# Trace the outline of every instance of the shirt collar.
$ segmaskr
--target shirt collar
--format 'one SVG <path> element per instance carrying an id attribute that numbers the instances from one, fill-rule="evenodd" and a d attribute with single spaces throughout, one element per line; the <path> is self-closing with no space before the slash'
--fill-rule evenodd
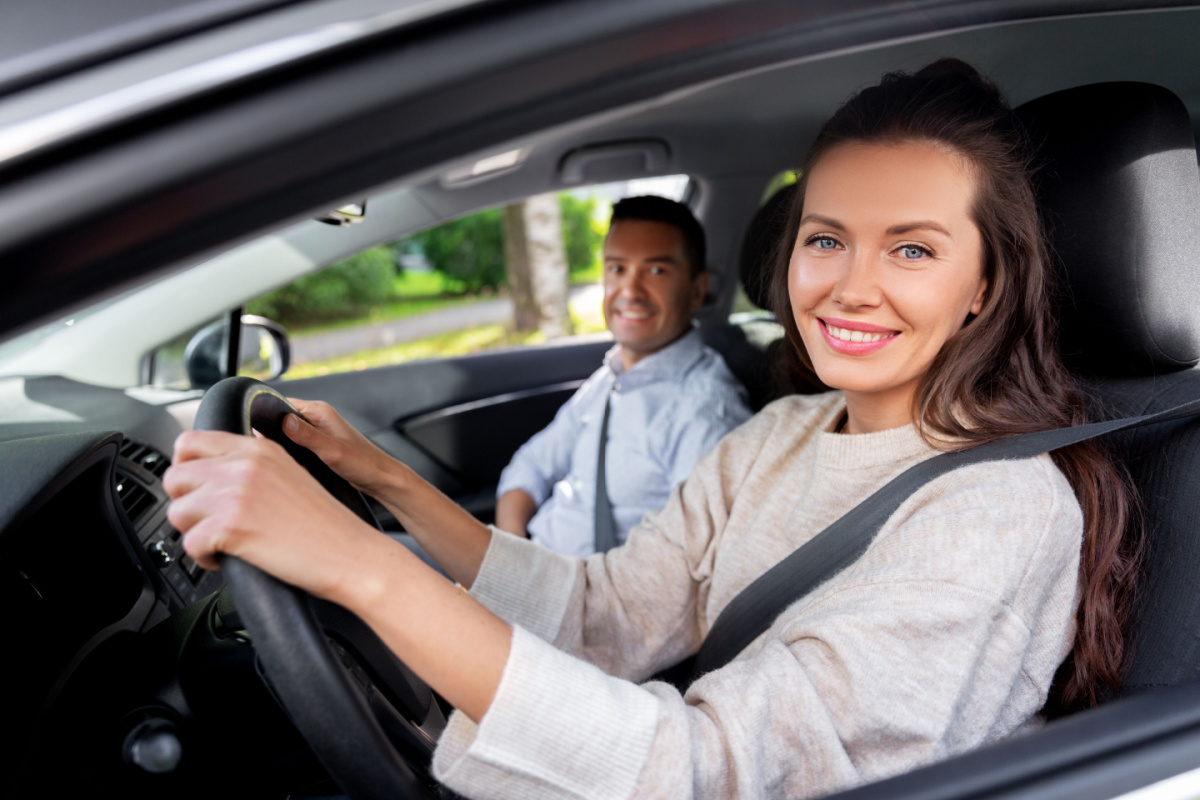
<path id="1" fill-rule="evenodd" d="M 616 345 L 607 352 L 604 358 L 604 364 L 620 382 L 624 389 L 661 380 L 667 380 L 680 376 L 698 360 L 703 352 L 704 345 L 697 326 L 693 320 L 691 329 L 677 340 L 641 360 L 628 370 L 625 369 L 620 357 L 620 345 Z"/>

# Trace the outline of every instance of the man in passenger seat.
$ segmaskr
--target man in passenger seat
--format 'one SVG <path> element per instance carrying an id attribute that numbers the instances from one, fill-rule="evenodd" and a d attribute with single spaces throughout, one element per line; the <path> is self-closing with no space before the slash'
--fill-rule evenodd
<path id="1" fill-rule="evenodd" d="M 604 363 L 558 412 L 552 423 L 521 447 L 501 476 L 497 492 L 496 526 L 567 555 L 584 556 L 620 545 L 645 512 L 665 507 L 670 491 L 727 432 L 751 417 L 745 391 L 717 353 L 703 344 L 690 316 L 701 306 L 709 285 L 703 230 L 687 206 L 658 196 L 626 198 L 615 205 L 604 245 L 604 318 L 617 344 L 605 355 Z"/>

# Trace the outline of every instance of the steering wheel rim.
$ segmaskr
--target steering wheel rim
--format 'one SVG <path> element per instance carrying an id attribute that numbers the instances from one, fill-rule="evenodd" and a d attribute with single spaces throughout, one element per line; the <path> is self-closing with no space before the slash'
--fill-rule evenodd
<path id="1" fill-rule="evenodd" d="M 315 615 L 308 594 L 233 556 L 222 556 L 221 567 L 229 591 L 275 693 L 303 737 L 342 790 L 356 800 L 429 797 L 423 785 L 390 742 L 361 693 L 335 653 Z M 279 443 L 331 493 L 364 520 L 378 528 L 378 523 L 362 495 L 310 451 L 295 444 L 282 431 L 282 422 L 287 413 L 299 413 L 275 388 L 247 377 L 231 377 L 220 382 L 207 391 L 198 410 L 194 428 L 250 435 L 252 429 Z"/>

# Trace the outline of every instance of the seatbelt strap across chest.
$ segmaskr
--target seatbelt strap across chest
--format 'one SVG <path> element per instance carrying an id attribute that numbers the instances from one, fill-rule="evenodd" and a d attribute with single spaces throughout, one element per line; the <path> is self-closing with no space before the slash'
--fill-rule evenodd
<path id="1" fill-rule="evenodd" d="M 723 667 L 767 629 L 786 608 L 857 560 L 868 548 L 881 528 L 902 503 L 928 482 L 958 468 L 988 461 L 1026 459 L 1114 432 L 1200 415 L 1200 399 L 1151 414 L 1012 436 L 966 450 L 941 454 L 910 467 L 751 583 L 721 611 L 695 657 L 660 675 L 683 688 L 698 676 Z"/>
<path id="2" fill-rule="evenodd" d="M 596 553 L 604 553 L 617 545 L 611 505 L 606 484 L 606 452 L 608 427 L 612 395 L 611 390 L 606 398 L 600 429 L 596 473 L 594 503 L 594 548 Z"/>

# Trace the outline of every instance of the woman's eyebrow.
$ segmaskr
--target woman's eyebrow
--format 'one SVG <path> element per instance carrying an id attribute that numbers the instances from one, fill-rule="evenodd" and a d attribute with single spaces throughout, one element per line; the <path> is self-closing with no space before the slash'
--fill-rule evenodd
<path id="1" fill-rule="evenodd" d="M 803 217 L 800 222 L 801 226 L 810 222 L 814 222 L 844 232 L 846 229 L 843 224 L 833 219 L 816 214 L 810 214 Z"/>
<path id="2" fill-rule="evenodd" d="M 892 226 L 887 229 L 886 233 L 889 235 L 902 235 L 916 230 L 923 229 L 933 230 L 942 234 L 949 238 L 952 238 L 951 234 L 942 226 L 935 222 L 926 220 L 907 223 Z"/>

